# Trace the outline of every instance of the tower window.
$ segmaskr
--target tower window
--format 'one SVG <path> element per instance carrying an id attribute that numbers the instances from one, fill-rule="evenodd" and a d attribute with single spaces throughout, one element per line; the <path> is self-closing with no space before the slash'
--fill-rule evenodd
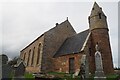
<path id="1" fill-rule="evenodd" d="M 99 13 L 99 19 L 101 19 L 101 13 Z"/>

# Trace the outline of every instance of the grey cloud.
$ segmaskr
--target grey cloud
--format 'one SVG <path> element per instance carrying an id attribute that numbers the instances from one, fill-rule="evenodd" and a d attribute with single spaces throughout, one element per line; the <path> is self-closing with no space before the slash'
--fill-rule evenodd
<path id="1" fill-rule="evenodd" d="M 2 41 L 0 44 L 2 45 L 2 52 L 9 55 L 11 58 L 20 54 L 19 51 L 22 49 L 39 36 L 46 31 L 55 26 L 55 23 L 60 23 L 65 20 L 66 20 L 66 17 L 69 17 L 69 21 L 70 21 L 74 28 L 77 32 L 80 32 L 84 30 L 89 28 L 88 23 L 88 17 L 90 14 L 90 13 L 92 6 L 93 3 L 91 2 L 87 2 L 83 3 L 79 2 L 78 3 L 72 2 L 64 2 L 58 3 L 54 2 L 54 3 L 49 2 L 45 3 L 47 2 L 40 3 L 42 2 L 36 3 L 38 2 L 30 3 L 29 1 L 25 3 L 17 3 L 19 2 L 13 3 L 8 3 L 3 5 L 2 18 L 2 35 L 1 34 L 0 37 L 2 36 Z M 117 6 L 116 8 L 117 3 L 109 3 L 100 2 L 102 3 L 97 3 L 101 6 L 102 6 L 104 11 L 108 18 L 108 23 L 110 30 L 110 36 L 112 47 L 113 54 L 114 58 L 114 61 L 117 61 L 116 56 L 118 54 L 117 50 L 118 50 L 116 47 L 118 43 L 117 40 L 118 39 L 117 32 L 118 25 L 117 20 L 117 16 L 113 16 L 116 15 L 117 15 Z M 117 64 L 116 62 L 115 64 Z"/>

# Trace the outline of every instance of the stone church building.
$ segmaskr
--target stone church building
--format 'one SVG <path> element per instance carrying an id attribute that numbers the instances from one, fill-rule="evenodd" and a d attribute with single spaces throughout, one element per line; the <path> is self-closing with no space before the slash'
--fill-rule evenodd
<path id="1" fill-rule="evenodd" d="M 95 68 L 95 47 L 96 43 L 98 43 L 102 57 L 103 69 L 105 74 L 114 73 L 113 66 L 112 56 L 110 43 L 109 38 L 109 29 L 107 23 L 107 18 L 103 11 L 102 12 L 102 8 L 95 2 L 91 11 L 91 13 L 89 17 L 88 18 L 89 24 L 89 28 L 84 31 L 77 33 L 76 32 L 73 28 L 68 19 L 61 23 L 60 24 L 56 23 L 56 26 L 53 28 L 44 33 L 27 46 L 23 49 L 20 51 L 20 55 L 21 59 L 23 59 L 27 66 L 26 69 L 27 72 L 35 73 L 42 72 L 58 72 L 73 73 L 80 69 L 82 57 L 84 55 L 86 55 L 87 62 L 87 66 L 89 71 L 89 73 L 95 73 L 96 66 Z"/>

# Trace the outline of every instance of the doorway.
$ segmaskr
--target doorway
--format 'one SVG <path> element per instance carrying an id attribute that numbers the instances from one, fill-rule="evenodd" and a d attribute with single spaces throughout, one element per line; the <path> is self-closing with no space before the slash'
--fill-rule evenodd
<path id="1" fill-rule="evenodd" d="M 74 73 L 75 71 L 75 67 L 73 66 L 75 66 L 74 62 L 74 58 L 69 58 L 69 73 Z"/>

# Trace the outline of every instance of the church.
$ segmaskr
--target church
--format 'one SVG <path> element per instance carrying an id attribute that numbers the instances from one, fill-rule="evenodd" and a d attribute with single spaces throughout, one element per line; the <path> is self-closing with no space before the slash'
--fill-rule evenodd
<path id="1" fill-rule="evenodd" d="M 94 74 L 96 69 L 95 62 L 95 48 L 96 44 L 98 44 L 100 53 L 101 53 L 103 66 L 103 70 L 105 74 L 110 74 L 114 73 L 112 55 L 111 48 L 109 38 L 109 28 L 107 24 L 107 18 L 103 11 L 102 12 L 102 8 L 95 2 L 91 11 L 91 13 L 89 17 L 88 16 L 89 28 L 84 31 L 77 33 L 76 32 L 72 26 L 68 19 L 61 23 L 56 23 L 56 26 L 53 28 L 45 32 L 36 39 L 31 43 L 25 47 L 25 48 L 20 51 L 20 57 L 26 64 L 26 72 L 34 73 L 51 72 L 56 72 L 73 73 L 80 69 L 82 63 L 84 59 L 83 59 L 85 54 L 86 56 L 85 62 L 87 67 L 87 71 L 89 71 L 89 73 Z"/>

